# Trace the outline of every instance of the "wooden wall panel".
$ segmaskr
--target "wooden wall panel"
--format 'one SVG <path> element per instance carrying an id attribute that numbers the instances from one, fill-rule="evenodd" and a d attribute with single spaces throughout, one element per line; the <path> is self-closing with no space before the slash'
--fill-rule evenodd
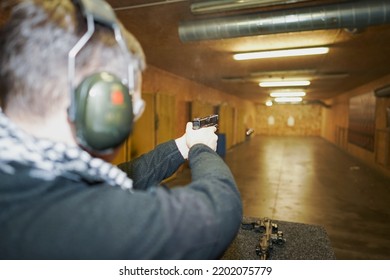
<path id="1" fill-rule="evenodd" d="M 192 119 L 191 112 L 192 102 L 189 102 L 181 100 L 177 100 L 177 97 L 176 99 L 176 118 L 175 116 L 176 122 L 176 138 L 182 136 L 185 132 L 187 122 L 190 122 Z"/>
<path id="2" fill-rule="evenodd" d="M 378 130 L 376 131 L 375 140 L 375 149 L 376 147 L 375 159 L 376 163 L 377 163 L 385 167 L 390 168 L 390 130 L 386 130 L 384 129 L 382 130 Z"/>
<path id="3" fill-rule="evenodd" d="M 370 92 L 365 94 L 360 95 L 350 98 L 349 103 L 349 109 L 348 142 L 355 145 L 372 152 L 374 152 L 375 138 L 375 123 L 376 99 L 373 93 Z"/>
<path id="4" fill-rule="evenodd" d="M 200 117 L 206 117 L 206 116 L 214 114 L 214 105 L 199 101 L 197 101 L 197 100 L 192 102 L 191 111 L 191 119 L 197 118 Z"/>
<path id="5" fill-rule="evenodd" d="M 220 106 L 219 111 L 219 133 L 224 134 L 225 134 L 226 138 L 226 149 L 230 149 L 234 144 L 234 137 L 235 117 L 234 108 L 227 104 L 224 104 Z"/>
<path id="6" fill-rule="evenodd" d="M 118 153 L 115 157 L 111 162 L 112 164 L 117 165 L 119 164 L 130 160 L 129 149 L 129 142 L 131 141 L 129 137 L 125 142 L 120 149 Z"/>
<path id="7" fill-rule="evenodd" d="M 155 110 L 155 95 L 151 93 L 143 93 L 143 99 L 145 100 L 146 104 L 145 110 L 143 114 L 140 118 L 135 124 L 131 139 L 131 146 L 129 146 L 128 153 L 131 154 L 131 158 L 137 157 L 151 150 L 155 147 L 155 138 L 156 140 L 155 131 L 155 117 L 156 119 Z"/>
<path id="8" fill-rule="evenodd" d="M 245 113 L 242 109 L 238 109 L 237 112 L 236 130 L 235 135 L 236 135 L 236 139 L 235 143 L 237 144 L 241 143 L 246 140 L 246 135 L 245 135 L 247 127 L 246 128 L 245 121 Z"/>
<path id="9" fill-rule="evenodd" d="M 389 84 L 390 80 L 390 74 L 382 78 L 354 89 L 332 99 L 327 100 L 326 103 L 331 105 L 331 109 L 322 109 L 326 111 L 324 119 L 322 123 L 322 132 L 321 136 L 327 140 L 338 145 L 352 155 L 358 158 L 364 162 L 381 171 L 385 174 L 390 176 L 389 159 L 390 155 L 388 150 L 390 146 L 388 134 L 389 131 L 387 117 L 387 108 L 390 108 L 390 98 L 376 98 L 375 119 L 375 141 L 374 152 L 362 148 L 354 144 L 347 142 L 345 145 L 345 134 L 344 130 L 349 127 L 349 120 L 350 100 L 358 96 L 373 92 L 377 89 Z"/>
<path id="10" fill-rule="evenodd" d="M 156 145 L 167 141 L 176 138 L 176 129 L 177 125 L 176 116 L 176 101 L 175 96 L 160 93 L 156 95 L 156 115 L 157 119 L 156 134 Z"/>
<path id="11" fill-rule="evenodd" d="M 265 135 L 290 136 L 320 136 L 321 132 L 322 116 L 321 105 L 276 105 L 269 107 L 262 105 L 258 106 L 256 121 L 256 130 L 258 134 Z M 290 126 L 288 124 L 288 118 L 293 117 L 294 121 L 294 125 Z M 272 118 L 273 122 L 269 122 Z"/>
<path id="12" fill-rule="evenodd" d="M 377 98 L 376 107 L 376 116 L 375 125 L 377 129 L 389 129 L 390 131 L 390 97 L 386 97 L 388 98 Z"/>
<path id="13" fill-rule="evenodd" d="M 331 108 L 322 108 L 322 121 L 321 136 L 331 142 L 341 145 L 346 148 L 347 142 L 346 136 L 347 137 L 349 109 L 349 105 L 348 101 L 338 100 L 331 105 Z"/>
<path id="14" fill-rule="evenodd" d="M 375 142 L 375 159 L 377 163 L 389 169 L 390 169 L 390 98 L 377 98 L 376 107 L 376 116 L 375 125 L 376 129 Z"/>

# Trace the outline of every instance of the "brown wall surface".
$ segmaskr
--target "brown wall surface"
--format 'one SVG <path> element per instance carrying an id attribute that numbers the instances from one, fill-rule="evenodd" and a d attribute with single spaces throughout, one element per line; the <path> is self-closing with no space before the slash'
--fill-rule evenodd
<path id="1" fill-rule="evenodd" d="M 290 136 L 321 136 L 321 126 L 322 116 L 321 105 L 309 105 L 275 105 L 268 107 L 264 105 L 257 105 L 256 124 L 256 130 L 258 134 L 265 135 Z M 289 117 L 293 117 L 294 122 L 293 126 L 288 126 L 288 121 Z M 275 122 L 272 124 L 271 118 Z"/>
<path id="2" fill-rule="evenodd" d="M 374 94 L 375 90 L 382 87 L 390 84 L 390 74 L 380 79 L 345 93 L 337 97 L 326 101 L 332 107 L 328 109 L 323 108 L 322 111 L 323 116 L 321 132 L 321 136 L 325 139 L 337 145 L 359 159 L 390 176 L 390 130 L 388 126 L 387 113 L 387 108 L 390 108 L 390 97 L 382 98 L 376 98 L 375 121 L 375 139 L 374 152 L 369 151 L 353 144 L 349 143 L 347 139 L 349 120 L 349 103 L 351 98 L 369 93 Z"/>

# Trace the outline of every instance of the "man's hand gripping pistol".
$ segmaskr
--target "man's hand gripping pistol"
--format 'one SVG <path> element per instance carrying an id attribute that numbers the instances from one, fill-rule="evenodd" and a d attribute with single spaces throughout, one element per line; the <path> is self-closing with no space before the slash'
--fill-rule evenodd
<path id="1" fill-rule="evenodd" d="M 192 122 L 193 124 L 193 129 L 197 130 L 198 129 L 205 127 L 208 127 L 213 126 L 218 127 L 218 116 L 216 113 L 215 115 L 211 115 L 206 117 L 200 118 L 194 118 Z"/>

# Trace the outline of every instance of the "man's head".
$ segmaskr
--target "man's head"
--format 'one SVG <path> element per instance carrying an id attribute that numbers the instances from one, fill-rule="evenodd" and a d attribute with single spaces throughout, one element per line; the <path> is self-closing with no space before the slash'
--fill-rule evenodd
<path id="1" fill-rule="evenodd" d="M 12 117 L 28 121 L 43 122 L 55 115 L 61 110 L 67 110 L 70 104 L 70 87 L 68 81 L 68 55 L 71 50 L 86 32 L 87 28 L 87 21 L 76 1 L 66 0 L 24 0 L 15 6 L 8 21 L 1 31 L 0 36 L 0 85 L 1 103 L 6 114 Z M 75 59 L 75 74 L 74 82 L 76 86 L 85 78 L 90 75 L 101 71 L 105 71 L 113 74 L 121 80 L 128 80 L 128 62 L 136 66 L 135 72 L 137 79 L 134 104 L 138 104 L 140 98 L 140 74 L 145 66 L 144 55 L 138 42 L 133 36 L 121 28 L 127 47 L 130 51 L 130 57 L 127 59 L 114 35 L 113 29 L 96 22 L 92 38 L 80 49 Z"/>

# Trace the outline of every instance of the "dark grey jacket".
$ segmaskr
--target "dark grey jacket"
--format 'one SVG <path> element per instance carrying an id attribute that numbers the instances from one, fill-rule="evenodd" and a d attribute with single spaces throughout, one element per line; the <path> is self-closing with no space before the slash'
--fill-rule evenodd
<path id="1" fill-rule="evenodd" d="M 160 145 L 153 151 L 139 158 L 119 166 L 134 180 L 135 191 L 131 192 L 101 184 L 92 185 L 82 181 L 78 183 L 59 176 L 53 182 L 41 181 L 28 176 L 29 166 L 15 166 L 18 170 L 18 176 L 10 176 L 0 171 L 0 259 L 215 259 L 221 256 L 235 236 L 239 228 L 242 214 L 242 207 L 240 196 L 231 173 L 221 158 L 207 146 L 199 144 L 191 148 L 189 155 L 189 161 L 192 172 L 192 182 L 186 186 L 169 189 L 157 186 L 163 179 L 173 174 L 184 161 L 173 140 Z"/>

